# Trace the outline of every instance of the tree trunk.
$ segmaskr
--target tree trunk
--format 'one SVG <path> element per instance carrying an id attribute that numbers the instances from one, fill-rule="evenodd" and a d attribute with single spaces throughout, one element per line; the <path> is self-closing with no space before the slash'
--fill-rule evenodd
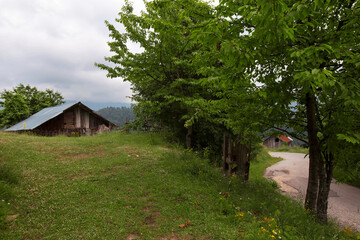
<path id="1" fill-rule="evenodd" d="M 238 167 L 237 170 L 237 174 L 242 182 L 244 182 L 247 180 L 246 177 L 247 173 L 246 173 L 248 158 L 247 160 L 248 153 L 246 144 L 241 143 L 241 137 L 239 137 L 237 144 L 238 159 L 237 160 Z"/>
<path id="2" fill-rule="evenodd" d="M 233 145 L 231 133 L 229 133 L 228 140 L 228 157 L 227 155 L 226 161 L 228 165 L 228 170 L 227 174 L 230 175 L 233 173 L 234 156 L 234 147 Z"/>
<path id="3" fill-rule="evenodd" d="M 224 133 L 223 136 L 223 154 L 222 158 L 223 162 L 223 169 L 224 173 L 227 173 L 228 169 L 229 171 L 229 166 L 227 162 L 226 161 L 228 154 L 228 139 L 226 133 Z"/>
<path id="4" fill-rule="evenodd" d="M 144 125 L 146 133 L 148 131 L 149 131 L 148 117 L 146 115 L 145 120 L 145 127 Z"/>
<path id="5" fill-rule="evenodd" d="M 319 165 L 321 158 L 320 148 L 317 136 L 316 111 L 316 103 L 315 94 L 308 92 L 306 95 L 306 104 L 307 120 L 307 124 L 309 147 L 309 174 L 308 183 L 305 201 L 305 208 L 311 211 L 311 213 L 315 213 L 319 181 L 318 173 Z"/>
<path id="6" fill-rule="evenodd" d="M 223 138 L 224 136 L 223 147 L 223 154 L 222 158 L 223 162 L 223 170 L 226 175 L 231 175 L 233 170 L 232 167 L 234 160 L 233 154 L 234 150 L 232 145 L 233 145 L 230 132 L 229 134 L 224 133 Z"/>
<path id="7" fill-rule="evenodd" d="M 247 182 L 249 178 L 250 159 L 249 144 L 243 144 L 241 141 L 242 139 L 240 135 L 236 140 L 235 144 L 233 143 L 231 134 L 227 135 L 225 132 L 223 136 L 224 137 L 223 146 L 223 154 L 222 158 L 223 162 L 223 170 L 225 174 L 229 175 L 233 174 L 237 174 L 240 180 L 240 181 Z"/>
<path id="8" fill-rule="evenodd" d="M 252 151 L 251 148 L 251 144 L 248 144 L 247 148 L 248 148 L 246 161 L 245 166 L 245 172 L 244 181 L 247 182 L 249 181 L 250 166 L 251 156 Z"/>
<path id="9" fill-rule="evenodd" d="M 332 178 L 333 172 L 333 157 L 332 153 L 328 154 L 324 153 L 325 159 L 325 164 L 322 159 L 319 165 L 319 187 L 317 203 L 317 214 L 316 212 L 317 219 L 319 219 L 322 223 L 327 224 L 327 218 L 328 200 Z"/>
<path id="10" fill-rule="evenodd" d="M 192 143 L 192 139 L 193 129 L 191 125 L 189 128 L 188 126 L 188 131 L 186 137 L 186 143 L 187 149 L 191 149 L 192 146 L 191 141 Z"/>

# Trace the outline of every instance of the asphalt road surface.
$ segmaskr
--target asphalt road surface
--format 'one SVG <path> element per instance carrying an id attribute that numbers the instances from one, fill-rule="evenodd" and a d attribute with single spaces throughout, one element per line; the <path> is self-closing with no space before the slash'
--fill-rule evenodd
<path id="1" fill-rule="evenodd" d="M 308 176 L 309 160 L 307 156 L 305 159 L 305 154 L 281 152 L 270 152 L 270 156 L 283 158 L 284 160 L 277 163 L 266 169 L 264 177 L 275 179 L 283 193 L 297 200 L 304 201 L 306 193 Z M 360 232 L 360 189 L 343 183 L 337 183 L 335 179 L 333 179 L 330 189 L 328 208 L 328 215 L 341 225 L 345 227 L 350 227 L 359 232 Z"/>

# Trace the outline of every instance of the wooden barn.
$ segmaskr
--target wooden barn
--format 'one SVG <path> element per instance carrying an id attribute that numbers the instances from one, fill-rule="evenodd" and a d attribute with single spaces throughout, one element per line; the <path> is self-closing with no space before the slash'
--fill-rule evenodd
<path id="1" fill-rule="evenodd" d="M 263 145 L 264 145 L 268 148 L 278 148 L 282 146 L 282 145 L 293 146 L 293 139 L 290 138 L 285 135 L 281 135 L 275 136 L 272 135 L 264 140 Z"/>
<path id="2" fill-rule="evenodd" d="M 31 132 L 38 135 L 48 136 L 63 135 L 72 136 L 91 135 L 111 130 L 117 126 L 95 112 L 80 102 L 76 103 L 66 104 L 45 108 L 37 113 L 11 127 L 5 130 L 11 132 Z"/>

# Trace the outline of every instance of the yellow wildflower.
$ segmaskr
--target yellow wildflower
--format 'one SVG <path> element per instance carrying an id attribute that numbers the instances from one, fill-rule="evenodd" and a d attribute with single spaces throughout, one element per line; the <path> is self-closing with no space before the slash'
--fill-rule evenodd
<path id="1" fill-rule="evenodd" d="M 240 217 L 239 218 L 244 216 L 244 214 L 245 213 L 241 212 L 237 214 L 236 217 Z"/>

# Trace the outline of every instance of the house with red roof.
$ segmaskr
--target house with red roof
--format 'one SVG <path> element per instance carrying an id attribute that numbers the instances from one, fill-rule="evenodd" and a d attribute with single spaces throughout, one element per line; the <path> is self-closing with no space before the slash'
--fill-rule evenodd
<path id="1" fill-rule="evenodd" d="M 263 141 L 263 145 L 264 145 L 268 148 L 277 148 L 282 146 L 283 145 L 289 146 L 293 146 L 293 139 L 283 134 L 279 135 L 274 135 L 270 136 Z"/>

